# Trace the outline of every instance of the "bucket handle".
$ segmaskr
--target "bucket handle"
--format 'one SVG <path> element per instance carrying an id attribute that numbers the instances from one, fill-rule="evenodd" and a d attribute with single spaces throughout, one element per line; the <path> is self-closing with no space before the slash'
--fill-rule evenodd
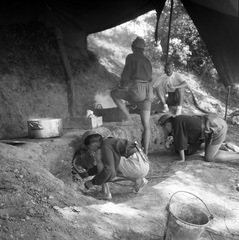
<path id="1" fill-rule="evenodd" d="M 42 125 L 40 125 L 38 121 L 30 121 L 29 124 L 31 130 L 42 130 L 43 129 Z"/>
<path id="2" fill-rule="evenodd" d="M 206 208 L 209 213 L 209 216 L 208 216 L 211 221 L 214 217 L 213 214 L 212 214 L 207 206 L 203 200 L 194 194 L 186 191 L 178 191 L 176 192 L 171 196 L 168 204 L 166 208 L 168 211 L 170 206 L 171 201 L 175 194 L 176 195 L 177 193 L 184 192 L 182 193 L 187 193 L 192 195 L 201 201 Z"/>

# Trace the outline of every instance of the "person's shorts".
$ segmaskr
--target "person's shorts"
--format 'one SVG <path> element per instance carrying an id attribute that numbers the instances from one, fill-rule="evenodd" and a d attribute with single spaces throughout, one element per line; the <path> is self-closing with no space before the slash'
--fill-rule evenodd
<path id="1" fill-rule="evenodd" d="M 207 139 L 207 142 L 210 141 L 210 144 L 213 145 L 217 145 L 222 144 L 226 137 L 228 126 L 227 128 L 227 124 L 225 120 L 219 117 L 210 117 L 209 115 L 209 127 L 212 132 L 212 136 L 211 139 Z"/>
<path id="2" fill-rule="evenodd" d="M 152 102 L 146 99 L 147 100 L 145 100 L 141 102 L 136 103 L 137 107 L 139 107 L 137 108 L 141 110 L 150 111 L 151 110 L 151 106 Z"/>
<path id="3" fill-rule="evenodd" d="M 146 84 L 142 83 L 136 83 L 138 84 L 134 84 L 130 90 L 124 89 L 120 89 L 114 90 L 114 95 L 118 98 L 122 99 L 131 103 L 135 103 L 140 110 L 144 110 L 149 111 L 151 110 L 151 104 L 153 101 L 153 89 L 150 83 Z"/>
<path id="4" fill-rule="evenodd" d="M 147 156 L 141 151 L 142 152 L 137 152 L 132 155 L 128 158 L 122 157 L 121 158 L 119 166 L 119 170 L 122 175 L 126 178 L 132 180 L 137 180 L 137 179 L 145 177 L 148 174 L 149 170 L 149 162 L 145 160 L 145 156 L 147 160 Z"/>
<path id="5" fill-rule="evenodd" d="M 170 106 L 176 106 L 179 102 L 179 98 L 180 100 L 178 89 L 176 89 L 175 92 L 168 92 L 168 96 L 166 100 L 166 103 Z"/>

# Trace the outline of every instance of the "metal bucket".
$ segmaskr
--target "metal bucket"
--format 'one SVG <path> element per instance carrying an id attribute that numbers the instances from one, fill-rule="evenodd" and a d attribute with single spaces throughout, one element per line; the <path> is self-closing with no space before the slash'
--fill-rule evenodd
<path id="1" fill-rule="evenodd" d="M 164 240 L 198 240 L 205 229 L 205 228 L 210 222 L 213 217 L 205 203 L 199 198 L 195 195 L 191 193 L 183 191 L 178 191 L 171 196 L 167 209 L 169 212 L 167 222 L 166 231 L 164 236 Z M 206 208 L 210 215 L 208 215 L 198 208 L 196 206 L 184 203 L 175 203 L 171 204 L 171 201 L 174 195 L 181 192 L 186 193 L 192 195 L 201 201 Z"/>

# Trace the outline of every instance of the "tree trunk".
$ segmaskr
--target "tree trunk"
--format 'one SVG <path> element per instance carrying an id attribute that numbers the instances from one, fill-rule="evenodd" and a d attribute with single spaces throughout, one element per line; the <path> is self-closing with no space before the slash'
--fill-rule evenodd
<path id="1" fill-rule="evenodd" d="M 59 52 L 61 60 L 64 70 L 66 79 L 67 87 L 68 105 L 68 110 L 70 117 L 74 117 L 75 115 L 76 110 L 75 107 L 75 103 L 74 98 L 75 100 L 74 93 L 74 83 L 72 70 L 66 53 L 64 45 L 63 36 L 61 31 L 59 28 L 55 28 L 55 33 L 57 41 Z"/>
<path id="2" fill-rule="evenodd" d="M 61 27 L 64 39 L 64 43 L 67 55 L 70 57 L 83 60 L 83 59 L 87 58 L 87 34 L 83 32 L 76 29 L 72 29 L 68 27 Z"/>

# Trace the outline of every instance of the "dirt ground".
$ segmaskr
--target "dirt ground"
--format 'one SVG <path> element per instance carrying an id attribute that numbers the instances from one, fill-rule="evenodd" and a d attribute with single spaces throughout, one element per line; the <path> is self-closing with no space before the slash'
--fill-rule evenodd
<path id="1" fill-rule="evenodd" d="M 176 193 L 175 197 L 171 199 L 171 203 L 182 203 L 182 198 L 186 196 L 183 202 L 189 204 L 193 203 L 207 215 L 209 215 L 208 211 L 201 201 L 196 198 L 181 193 L 177 191 L 185 191 L 195 195 L 202 200 L 215 217 L 205 229 L 201 239 L 208 240 L 239 239 L 239 233 L 238 222 L 239 218 L 239 194 L 238 190 L 239 176 L 239 163 L 205 163 L 199 153 L 189 157 L 185 163 L 177 163 L 178 156 L 168 151 L 151 151 L 149 157 L 151 164 L 150 171 L 147 177 L 149 183 L 140 194 L 132 194 L 132 183 L 128 181 L 121 181 L 110 183 L 113 197 L 110 201 L 97 200 L 92 196 L 101 189 L 96 188 L 88 192 L 84 191 L 83 182 L 73 182 L 71 178 L 71 158 L 79 142 L 84 130 L 72 129 L 64 132 L 63 136 L 59 138 L 36 140 L 25 138 L 26 143 L 17 145 L 0 143 L 1 168 L 0 197 L 0 239 L 42 240 L 103 239 L 140 239 L 144 240 L 151 239 L 162 239 L 165 230 L 168 213 L 166 209 L 172 195 Z M 230 126 L 227 141 L 232 141 L 239 145 L 239 126 Z M 112 131 L 112 127 L 101 127 L 102 132 L 110 130 L 119 135 L 126 134 L 130 135 L 131 129 L 116 128 Z M 158 115 L 151 118 L 158 118 Z"/>

